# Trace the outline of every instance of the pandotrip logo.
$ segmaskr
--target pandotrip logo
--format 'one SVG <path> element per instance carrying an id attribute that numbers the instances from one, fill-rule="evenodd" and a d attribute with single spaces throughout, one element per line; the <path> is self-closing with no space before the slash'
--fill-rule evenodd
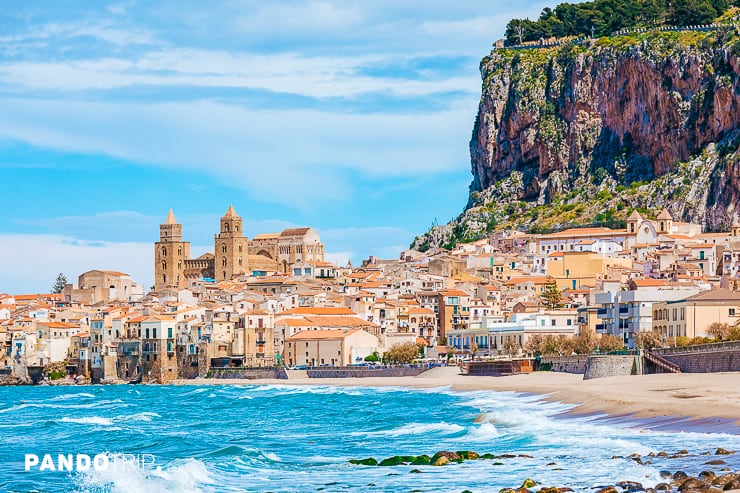
<path id="1" fill-rule="evenodd" d="M 24 467 L 26 472 L 83 472 L 93 470 L 97 471 L 143 469 L 150 470 L 155 468 L 155 457 L 150 454 L 122 454 L 100 453 L 92 456 L 85 454 L 24 454 Z"/>

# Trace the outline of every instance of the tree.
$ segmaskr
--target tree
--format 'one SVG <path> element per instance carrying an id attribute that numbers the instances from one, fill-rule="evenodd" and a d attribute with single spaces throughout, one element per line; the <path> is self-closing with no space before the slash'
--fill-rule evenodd
<path id="1" fill-rule="evenodd" d="M 519 354 L 521 347 L 517 341 L 513 338 L 509 338 L 504 342 L 503 347 L 503 351 L 506 355 L 513 356 Z"/>
<path id="2" fill-rule="evenodd" d="M 715 339 L 724 340 L 728 339 L 730 329 L 728 324 L 724 323 L 714 322 L 709 326 L 706 333 Z"/>
<path id="3" fill-rule="evenodd" d="M 651 350 L 658 347 L 662 347 L 662 342 L 659 336 L 652 332 L 640 332 L 637 336 L 636 342 L 638 348 L 642 349 Z"/>
<path id="4" fill-rule="evenodd" d="M 377 352 L 373 352 L 373 353 L 369 355 L 364 358 L 364 361 L 369 362 L 376 362 L 380 361 L 380 359 Z"/>
<path id="5" fill-rule="evenodd" d="M 388 362 L 397 364 L 410 363 L 419 357 L 419 348 L 417 344 L 413 342 L 408 342 L 401 344 L 397 344 L 391 347 L 384 355 L 384 357 Z"/>
<path id="6" fill-rule="evenodd" d="M 59 273 L 54 284 L 52 288 L 52 293 L 56 294 L 61 293 L 64 289 L 67 283 L 67 279 L 63 273 Z"/>
<path id="7" fill-rule="evenodd" d="M 535 334 L 530 336 L 525 344 L 524 349 L 526 352 L 528 354 L 536 356 L 544 354 L 543 353 L 544 337 L 539 334 Z"/>
<path id="8" fill-rule="evenodd" d="M 593 352 L 597 345 L 597 342 L 594 334 L 590 332 L 585 332 L 575 337 L 571 340 L 571 344 L 572 352 L 575 352 L 577 354 L 589 354 Z"/>
<path id="9" fill-rule="evenodd" d="M 562 297 L 561 292 L 558 287 L 556 281 L 553 277 L 548 277 L 544 288 L 544 292 L 539 296 L 546 309 L 551 310 L 561 308 L 563 307 Z"/>
<path id="10" fill-rule="evenodd" d="M 616 351 L 620 350 L 624 348 L 624 342 L 621 337 L 607 334 L 602 335 L 599 345 L 601 352 L 607 352 Z"/>

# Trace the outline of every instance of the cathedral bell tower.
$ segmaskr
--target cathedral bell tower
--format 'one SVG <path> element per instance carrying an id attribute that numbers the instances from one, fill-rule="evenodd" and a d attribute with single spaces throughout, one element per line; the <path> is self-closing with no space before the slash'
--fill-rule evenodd
<path id="1" fill-rule="evenodd" d="M 220 219 L 220 233 L 215 235 L 214 257 L 214 266 L 215 280 L 220 281 L 229 280 L 236 276 L 249 273 L 248 264 L 248 238 L 243 235 L 242 219 L 230 205 L 224 216 Z"/>
<path id="2" fill-rule="evenodd" d="M 190 243 L 182 240 L 182 225 L 177 223 L 173 212 L 170 208 L 165 224 L 160 224 L 160 241 L 155 243 L 155 290 L 159 291 L 170 288 L 178 288 L 186 285 L 184 260 L 190 258 Z"/>

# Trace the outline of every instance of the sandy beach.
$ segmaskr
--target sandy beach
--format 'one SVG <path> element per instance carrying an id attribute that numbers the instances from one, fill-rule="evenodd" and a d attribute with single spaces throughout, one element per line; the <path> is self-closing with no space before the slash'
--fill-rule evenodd
<path id="1" fill-rule="evenodd" d="M 263 379 L 257 380 L 211 379 L 177 380 L 173 384 L 223 384 L 227 385 L 242 384 L 322 385 L 339 386 L 393 386 L 419 388 L 450 387 L 455 390 L 467 391 L 480 390 L 510 391 L 541 394 L 543 399 L 576 405 L 571 412 L 578 414 L 603 413 L 611 415 L 628 415 L 639 418 L 677 417 L 689 417 L 695 420 L 701 420 L 703 425 L 711 427 L 711 419 L 733 420 L 740 427 L 740 373 L 682 374 L 665 374 L 611 377 L 584 381 L 581 375 L 552 372 L 539 372 L 501 377 L 473 376 L 461 375 L 457 367 L 435 368 L 416 377 L 374 378 L 293 379 L 287 380 Z"/>

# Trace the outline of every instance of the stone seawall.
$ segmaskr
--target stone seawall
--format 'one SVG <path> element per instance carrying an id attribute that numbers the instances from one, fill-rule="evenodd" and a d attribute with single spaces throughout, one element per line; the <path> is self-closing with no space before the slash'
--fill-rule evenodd
<path id="1" fill-rule="evenodd" d="M 307 371 L 309 378 L 351 378 L 374 377 L 391 377 L 416 376 L 427 370 L 427 368 L 413 368 L 400 367 L 396 368 L 366 369 L 368 368 L 326 368 L 308 369 Z"/>
<path id="2" fill-rule="evenodd" d="M 243 369 L 237 368 L 233 369 L 225 368 L 210 368 L 211 378 L 220 379 L 287 379 L 287 374 L 283 368 L 247 368 Z"/>
<path id="3" fill-rule="evenodd" d="M 679 366 L 682 372 L 687 373 L 703 373 L 740 371 L 740 350 L 730 350 L 726 351 L 720 351 L 701 353 L 669 354 L 662 355 L 662 357 Z"/>
<path id="4" fill-rule="evenodd" d="M 682 372 L 689 373 L 702 373 L 719 372 L 740 371 L 740 341 L 729 341 L 718 343 L 672 348 L 656 348 L 652 352 L 679 366 Z"/>
<path id="5" fill-rule="evenodd" d="M 573 356 L 547 357 L 542 357 L 540 363 L 540 369 L 543 369 L 543 365 L 550 365 L 552 371 L 579 374 L 584 374 L 588 358 L 588 355 L 575 355 Z"/>
<path id="6" fill-rule="evenodd" d="M 614 376 L 618 376 L 629 375 L 639 373 L 637 358 L 635 355 L 593 355 L 588 357 L 584 373 L 584 380 Z"/>

